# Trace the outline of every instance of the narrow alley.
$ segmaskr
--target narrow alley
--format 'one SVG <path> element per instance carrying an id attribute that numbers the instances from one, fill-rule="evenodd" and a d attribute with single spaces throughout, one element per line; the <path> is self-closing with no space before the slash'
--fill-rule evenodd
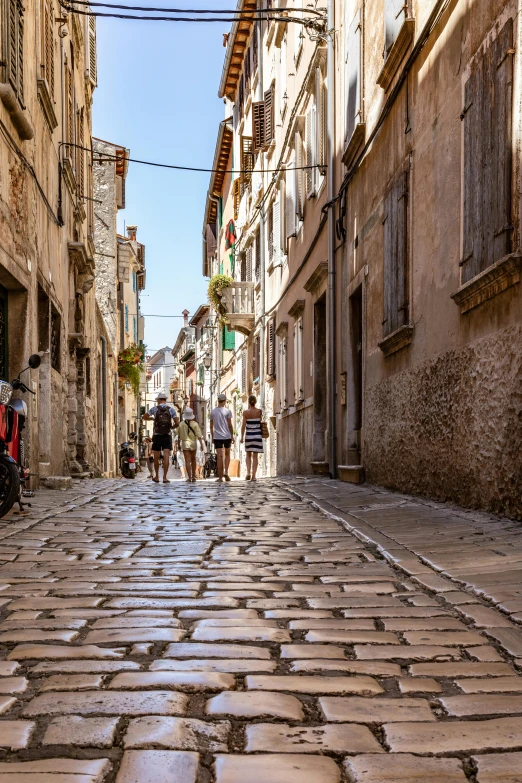
<path id="1" fill-rule="evenodd" d="M 522 561 L 519 525 L 377 490 L 313 478 L 292 478 L 249 484 L 183 484 L 176 481 L 166 486 L 104 479 L 78 483 L 65 492 L 40 491 L 28 515 L 12 515 L 3 524 L 0 551 L 0 783 L 246 783 L 519 783 L 522 758 L 522 616 L 522 592 L 514 577 Z M 450 543 L 444 529 L 450 521 L 456 538 Z M 488 562 L 495 565 L 496 579 L 488 579 Z"/>

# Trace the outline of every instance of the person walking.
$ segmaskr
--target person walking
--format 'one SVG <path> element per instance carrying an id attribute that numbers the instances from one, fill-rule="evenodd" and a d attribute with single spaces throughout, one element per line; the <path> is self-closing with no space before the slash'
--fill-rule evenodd
<path id="1" fill-rule="evenodd" d="M 204 443 L 200 427 L 195 419 L 195 416 L 191 408 L 186 408 L 183 413 L 182 421 L 178 429 L 178 435 L 180 439 L 184 455 L 185 467 L 187 474 L 187 482 L 196 482 L 196 466 L 197 442 L 199 441 L 203 450 L 204 448 Z"/>
<path id="2" fill-rule="evenodd" d="M 263 453 L 263 445 L 261 421 L 262 421 L 262 411 L 256 407 L 257 398 L 252 394 L 248 399 L 249 408 L 243 412 L 241 436 L 241 443 L 245 442 L 246 460 L 246 467 L 247 471 L 246 480 L 256 481 L 256 477 L 258 466 L 258 457 L 259 453 Z"/>
<path id="3" fill-rule="evenodd" d="M 179 418 L 175 409 L 167 405 L 167 395 L 163 392 L 159 392 L 157 396 L 157 405 L 152 407 L 142 418 L 146 420 L 154 420 L 152 444 L 152 449 L 154 460 L 154 475 L 152 479 L 154 482 L 159 483 L 159 474 L 160 454 L 163 450 L 163 483 L 170 483 L 167 477 L 170 463 L 170 453 L 172 450 L 172 438 L 171 429 L 179 425 Z"/>
<path id="4" fill-rule="evenodd" d="M 152 440 L 148 435 L 144 440 L 144 446 L 143 455 L 146 462 L 148 468 L 149 474 L 148 478 L 154 478 L 154 459 L 152 451 Z"/>
<path id="5" fill-rule="evenodd" d="M 218 406 L 211 411 L 210 418 L 210 423 L 211 435 L 216 450 L 218 466 L 218 482 L 231 481 L 228 473 L 230 461 L 230 451 L 234 433 L 232 423 L 232 412 L 226 406 L 227 397 L 222 393 L 218 395 Z"/>

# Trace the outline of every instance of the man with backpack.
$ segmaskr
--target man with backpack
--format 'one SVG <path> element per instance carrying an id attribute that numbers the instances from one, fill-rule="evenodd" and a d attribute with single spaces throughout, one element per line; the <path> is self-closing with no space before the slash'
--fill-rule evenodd
<path id="1" fill-rule="evenodd" d="M 167 405 L 167 395 L 163 392 L 159 392 L 157 396 L 157 405 L 152 407 L 143 417 L 146 420 L 154 420 L 152 444 L 152 449 L 154 460 L 154 467 L 155 475 L 152 480 L 159 484 L 159 474 L 160 454 L 163 450 L 163 483 L 170 483 L 167 477 L 170 461 L 170 454 L 172 450 L 172 429 L 179 425 L 179 418 L 175 409 Z"/>

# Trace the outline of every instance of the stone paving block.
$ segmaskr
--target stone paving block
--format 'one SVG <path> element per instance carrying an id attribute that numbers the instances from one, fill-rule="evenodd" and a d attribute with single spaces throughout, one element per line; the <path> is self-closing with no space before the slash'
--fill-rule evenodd
<path id="1" fill-rule="evenodd" d="M 309 631 L 311 630 L 336 629 L 348 631 L 361 630 L 371 631 L 375 630 L 375 621 L 371 619 L 363 619 L 349 620 L 337 618 L 331 619 L 319 619 L 297 620 L 292 620 L 288 623 L 288 627 L 292 630 L 304 630 Z"/>
<path id="2" fill-rule="evenodd" d="M 261 642 L 282 643 L 291 641 L 291 637 L 288 631 L 279 628 L 245 627 L 240 628 L 236 627 L 199 627 L 195 629 L 191 635 L 191 639 L 195 641 L 211 642 L 220 641 L 234 641 Z"/>
<path id="3" fill-rule="evenodd" d="M 6 783 L 15 783 L 19 778 L 21 783 L 31 783 L 36 780 L 48 783 L 55 780 L 60 783 L 63 778 L 63 783 L 101 783 L 113 765 L 107 758 L 82 760 L 63 758 L 51 758 L 34 761 L 14 762 L 0 762 L 0 781 L 6 781 Z"/>
<path id="4" fill-rule="evenodd" d="M 338 646 L 325 644 L 286 644 L 281 646 L 281 658 L 323 658 L 332 659 L 334 658 L 345 659 L 346 657 L 344 648 Z"/>
<path id="5" fill-rule="evenodd" d="M 296 697 L 275 692 L 238 692 L 229 691 L 220 694 L 207 701 L 205 709 L 207 715 L 229 715 L 238 718 L 246 718 L 267 716 L 300 721 L 304 716 L 301 703 Z"/>
<path id="6" fill-rule="evenodd" d="M 488 628 L 486 632 L 488 636 L 496 640 L 505 651 L 510 655 L 516 657 L 522 656 L 522 631 L 515 628 L 498 628 Z"/>
<path id="7" fill-rule="evenodd" d="M 359 631 L 337 630 L 325 629 L 327 630 L 310 630 L 305 636 L 306 642 L 335 642 L 347 644 L 363 643 L 380 644 L 400 644 L 399 640 L 395 634 L 389 632 L 373 631 Z"/>
<path id="8" fill-rule="evenodd" d="M 104 629 L 120 629 L 129 628 L 133 629 L 142 628 L 178 628 L 182 625 L 179 620 L 171 616 L 160 617 L 148 616 L 134 616 L 120 616 L 112 618 L 104 618 L 96 620 L 91 626 L 93 630 Z"/>
<path id="9" fill-rule="evenodd" d="M 494 628 L 505 627 L 512 628 L 512 623 L 500 612 L 494 609 L 480 605 L 473 605 L 469 606 L 461 606 L 456 609 L 465 617 L 473 622 L 478 628 Z"/>
<path id="10" fill-rule="evenodd" d="M 157 687 L 188 692 L 197 692 L 226 690 L 234 688 L 236 683 L 235 678 L 232 674 L 222 673 L 198 672 L 151 671 L 147 672 L 133 672 L 117 674 L 108 687 L 112 689 L 136 689 Z"/>
<path id="11" fill-rule="evenodd" d="M 36 722 L 20 720 L 3 720 L 0 724 L 0 748 L 8 748 L 12 750 L 17 750 L 26 748 L 29 744 L 31 736 L 36 726 Z"/>
<path id="12" fill-rule="evenodd" d="M 10 676 L 15 674 L 19 667 L 19 662 L 12 660 L 10 661 L 0 661 L 0 677 L 5 677 Z"/>
<path id="13" fill-rule="evenodd" d="M 409 667 L 409 671 L 412 676 L 445 677 L 443 678 L 458 677 L 499 677 L 510 676 L 514 673 L 512 669 L 508 664 L 502 663 L 486 663 L 461 661 L 439 663 L 435 662 L 414 664 Z"/>
<path id="14" fill-rule="evenodd" d="M 404 677 L 399 679 L 398 683 L 400 692 L 404 694 L 413 693 L 440 693 L 442 689 L 441 685 L 436 680 L 429 678 Z"/>
<path id="15" fill-rule="evenodd" d="M 281 619 L 283 620 L 288 619 L 325 619 L 332 618 L 334 614 L 330 611 L 322 610 L 304 610 L 299 609 L 295 610 L 290 609 L 286 610 L 268 610 L 263 613 L 266 619 Z"/>
<path id="16" fill-rule="evenodd" d="M 251 658 L 270 659 L 271 655 L 269 650 L 265 648 L 244 645 L 193 643 L 179 643 L 169 644 L 164 654 L 165 657 L 206 658 Z"/>
<path id="17" fill-rule="evenodd" d="M 17 699 L 13 697 L 9 696 L 0 696 L 0 715 L 5 713 L 13 707 L 17 701 Z"/>
<path id="18" fill-rule="evenodd" d="M 401 753 L 437 754 L 463 752 L 471 753 L 484 751 L 518 749 L 522 744 L 522 718 L 511 717 L 476 721 L 440 722 L 436 724 L 418 723 L 393 723 L 384 726 L 386 741 L 392 752 Z"/>
<path id="19" fill-rule="evenodd" d="M 124 747 L 138 749 L 153 746 L 170 749 L 198 751 L 204 753 L 228 752 L 227 739 L 232 726 L 229 721 L 208 722 L 192 718 L 176 718 L 156 716 L 145 717 L 132 719 L 129 723 L 124 740 Z"/>
<path id="20" fill-rule="evenodd" d="M 254 610 L 245 609 L 225 610 L 204 610 L 195 609 L 191 610 L 183 610 L 178 613 L 178 617 L 181 619 L 195 619 L 193 620 L 218 618 L 227 619 L 254 619 L 258 618 L 258 613 Z"/>
<path id="21" fill-rule="evenodd" d="M 490 645 L 482 645 L 478 647 L 471 647 L 467 648 L 467 653 L 473 660 L 485 662 L 504 662 L 505 659 L 500 655 L 495 648 Z"/>
<path id="22" fill-rule="evenodd" d="M 323 659 L 295 660 L 290 664 L 290 671 L 295 672 L 315 672 L 330 671 L 349 672 L 355 674 L 362 674 L 383 677 L 396 677 L 401 675 L 401 667 L 397 664 L 377 661 L 377 662 L 367 661 L 369 662 L 347 660 Z"/>
<path id="23" fill-rule="evenodd" d="M 391 596 L 366 596 L 343 596 L 332 598 L 311 598 L 306 600 L 310 607 L 316 609 L 333 609 L 352 608 L 383 607 L 381 608 L 393 607 L 402 608 L 403 604 L 398 599 Z"/>
<path id="24" fill-rule="evenodd" d="M 326 697 L 319 698 L 319 703 L 326 719 L 331 721 L 378 724 L 405 721 L 435 721 L 435 717 L 430 708 L 429 702 L 424 699 L 405 698 L 401 699 L 381 698 L 370 699 L 355 697 Z"/>
<path id="25" fill-rule="evenodd" d="M 456 759 L 444 759 L 422 758 L 408 754 L 399 755 L 387 754 L 386 756 L 364 755 L 346 759 L 344 765 L 349 783 L 466 783 L 467 779 L 460 760 Z"/>
<path id="26" fill-rule="evenodd" d="M 511 677 L 501 677 L 490 679 L 458 679 L 454 682 L 463 692 L 468 694 L 477 693 L 488 693 L 501 692 L 522 693 L 522 677 L 513 676 Z"/>
<path id="27" fill-rule="evenodd" d="M 443 631 L 447 630 L 464 631 L 468 631 L 468 627 L 460 620 L 456 618 L 443 616 L 441 617 L 431 617 L 423 618 L 419 617 L 403 618 L 387 618 L 383 619 L 383 623 L 386 630 L 393 631 Z"/>
<path id="28" fill-rule="evenodd" d="M 318 677 L 302 675 L 297 677 L 291 676 L 250 675 L 246 677 L 245 683 L 248 690 L 280 691 L 288 691 L 315 694 L 340 693 L 354 693 L 368 695 L 374 695 L 383 693 L 383 689 L 373 678 L 365 676 L 343 677 L 328 677 L 322 676 Z"/>
<path id="29" fill-rule="evenodd" d="M 41 597 L 30 597 L 12 601 L 9 607 L 9 611 L 22 610 L 52 610 L 78 608 L 90 608 L 97 607 L 104 599 L 100 597 L 84 598 L 63 598 Z"/>
<path id="30" fill-rule="evenodd" d="M 484 716 L 504 715 L 508 714 L 513 715 L 522 713 L 522 695 L 504 694 L 473 694 L 475 695 L 444 696 L 440 697 L 440 701 L 450 716 L 459 717 Z"/>
<path id="31" fill-rule="evenodd" d="M 15 694 L 22 693 L 28 688 L 28 680 L 24 677 L 9 677 L 1 678 L 0 676 L 0 694 Z"/>
<path id="32" fill-rule="evenodd" d="M 113 718 L 105 717 L 83 718 L 76 715 L 67 715 L 67 717 L 57 717 L 52 719 L 47 728 L 42 741 L 42 745 L 68 745 L 82 747 L 93 747 L 110 748 L 113 744 L 119 719 L 118 717 Z"/>
<path id="33" fill-rule="evenodd" d="M 101 648 L 94 645 L 86 645 L 82 647 L 76 646 L 68 646 L 27 644 L 17 646 L 8 656 L 8 659 L 26 660 L 29 659 L 78 659 L 85 658 L 118 659 L 124 657 L 124 650 L 120 649 Z"/>
<path id="34" fill-rule="evenodd" d="M 441 607 L 438 608 L 434 607 L 419 607 L 401 605 L 390 607 L 372 607 L 345 609 L 341 612 L 345 618 L 358 618 L 377 617 L 382 619 L 387 618 L 416 618 L 445 617 L 450 616 L 448 609 Z"/>
<path id="35" fill-rule="evenodd" d="M 276 783 L 340 783 L 340 770 L 332 759 L 319 756 L 292 754 L 285 755 L 277 754 L 245 756 L 235 755 L 216 755 L 215 767 L 216 783 Z"/>
<path id="36" fill-rule="evenodd" d="M 162 608 L 167 609 L 209 607 L 227 607 L 234 608 L 238 606 L 237 599 L 225 597 L 203 598 L 180 598 L 176 599 L 160 598 L 156 599 L 152 598 L 125 597 L 112 599 L 105 605 L 110 608 Z"/>
<path id="37" fill-rule="evenodd" d="M 75 674 L 71 675 L 57 675 L 47 678 L 43 683 L 39 690 L 41 692 L 47 691 L 82 690 L 90 690 L 102 687 L 103 681 L 103 677 L 99 675 L 89 674 Z"/>
<path id="38" fill-rule="evenodd" d="M 63 661 L 59 660 L 54 662 L 46 662 L 40 663 L 30 668 L 31 673 L 37 675 L 57 673 L 107 673 L 125 670 L 138 670 L 140 667 L 138 663 L 131 661 L 101 661 L 95 660 Z"/>
<path id="39" fill-rule="evenodd" d="M 82 642 L 82 644 L 124 644 L 138 642 L 154 642 L 159 641 L 174 642 L 181 641 L 186 635 L 186 631 L 178 629 L 153 627 L 148 629 L 142 628 L 108 629 L 90 631 Z"/>
<path id="40" fill-rule="evenodd" d="M 522 783 L 522 752 L 516 752 L 504 754 L 498 753 L 484 755 L 477 755 L 472 758 L 477 768 L 477 783 Z"/>
<path id="41" fill-rule="evenodd" d="M 179 783 L 196 783 L 199 764 L 199 758 L 197 753 L 190 752 L 163 750 L 125 750 L 116 779 L 116 783 Z"/>
<path id="42" fill-rule="evenodd" d="M 336 724 L 308 727 L 296 727 L 285 724 L 258 723 L 246 727 L 246 752 L 271 752 L 276 748 L 278 752 L 293 753 L 318 753 L 322 752 L 349 753 L 384 753 L 383 749 L 367 727 L 355 724 Z"/>
<path id="43" fill-rule="evenodd" d="M 56 630 L 44 630 L 30 629 L 28 630 L 12 630 L 0 634 L 0 643 L 35 642 L 41 641 L 44 642 L 52 641 L 71 642 L 79 636 L 78 631 Z"/>
<path id="44" fill-rule="evenodd" d="M 23 710 L 23 715 L 31 717 L 41 715 L 68 714 L 134 715 L 156 714 L 161 715 L 184 715 L 189 698 L 185 694 L 161 691 L 153 691 L 128 692 L 86 691 L 82 692 L 80 697 L 72 692 L 65 692 L 45 693 L 37 696 L 27 703 Z"/>
<path id="45" fill-rule="evenodd" d="M 263 672 L 271 673 L 277 668 L 277 661 L 254 659 L 249 659 L 245 660 L 237 659 L 201 659 L 187 660 L 161 659 L 163 660 L 152 661 L 149 666 L 149 671 L 168 671 L 221 672 L 238 673 L 236 674 Z"/>
<path id="46" fill-rule="evenodd" d="M 357 658 L 363 660 L 379 659 L 388 660 L 393 660 L 398 659 L 412 661 L 434 660 L 445 661 L 459 660 L 462 656 L 459 650 L 443 646 L 427 645 L 402 645 L 398 646 L 384 645 L 354 645 L 354 651 Z"/>
<path id="47" fill-rule="evenodd" d="M 464 647 L 482 644 L 486 640 L 480 634 L 469 631 L 460 632 L 458 631 L 406 631 L 403 634 L 405 640 L 412 645 L 455 646 Z"/>

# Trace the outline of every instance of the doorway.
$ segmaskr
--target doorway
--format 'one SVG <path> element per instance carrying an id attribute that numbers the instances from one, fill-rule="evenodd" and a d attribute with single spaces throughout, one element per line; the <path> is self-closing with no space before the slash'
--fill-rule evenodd
<path id="1" fill-rule="evenodd" d="M 363 288 L 361 284 L 349 298 L 349 322 L 350 336 L 349 343 L 348 404 L 348 465 L 361 465 L 361 450 L 363 423 Z"/>
<path id="2" fill-rule="evenodd" d="M 2 286 L 0 286 L 0 379 L 9 382 L 8 373 L 9 375 L 8 360 L 8 336 L 7 332 L 8 326 L 8 291 Z"/>
<path id="3" fill-rule="evenodd" d="M 314 415 L 313 440 L 313 463 L 326 463 L 327 398 L 327 375 L 326 370 L 327 350 L 326 327 L 326 297 L 324 294 L 314 305 L 314 338 L 313 371 Z"/>

